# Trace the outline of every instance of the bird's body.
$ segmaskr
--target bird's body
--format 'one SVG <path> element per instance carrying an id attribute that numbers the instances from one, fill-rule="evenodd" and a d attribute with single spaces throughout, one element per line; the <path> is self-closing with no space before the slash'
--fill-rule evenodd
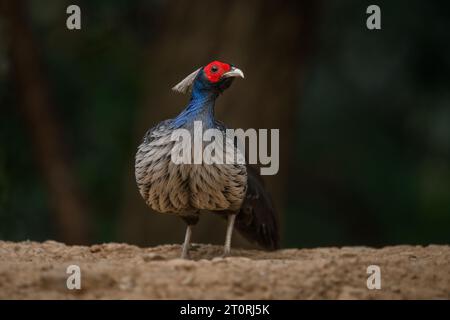
<path id="1" fill-rule="evenodd" d="M 240 209 L 246 193 L 247 181 L 246 166 L 242 164 L 175 164 L 171 159 L 171 152 L 176 142 L 171 139 L 172 131 L 178 129 L 192 130 L 187 124 L 176 125 L 174 119 L 165 121 L 148 131 L 143 142 L 139 147 L 136 157 L 136 178 L 140 193 L 150 207 L 156 211 L 163 213 L 173 213 L 181 216 L 196 217 L 202 211 L 230 211 L 235 212 Z M 224 129 L 219 124 L 213 128 Z"/>
<path id="2" fill-rule="evenodd" d="M 200 122 L 203 130 L 216 129 L 226 137 L 226 126 L 214 118 L 214 108 L 216 99 L 231 83 L 234 76 L 243 74 L 237 69 L 227 64 L 215 61 L 193 73 L 180 83 L 175 90 L 186 92 L 192 87 L 192 96 L 189 103 L 177 117 L 162 122 L 148 130 L 136 153 L 135 171 L 136 179 L 140 194 L 151 208 L 158 212 L 179 215 L 188 225 L 182 256 L 186 258 L 190 241 L 191 227 L 197 223 L 200 214 L 204 212 L 213 212 L 229 218 L 225 250 L 229 254 L 232 228 L 237 214 L 236 226 L 247 237 L 269 248 L 276 248 L 278 244 L 277 222 L 271 202 L 262 185 L 254 170 L 248 170 L 246 165 L 238 162 L 226 163 L 177 163 L 172 160 L 173 151 L 177 144 L 173 137 L 174 131 L 182 129 L 194 136 L 196 128 L 194 124 Z M 233 140 L 225 138 L 223 142 L 224 157 L 230 152 L 239 153 Z M 194 158 L 194 152 L 189 156 Z M 252 189 L 248 194 L 247 188 Z"/>

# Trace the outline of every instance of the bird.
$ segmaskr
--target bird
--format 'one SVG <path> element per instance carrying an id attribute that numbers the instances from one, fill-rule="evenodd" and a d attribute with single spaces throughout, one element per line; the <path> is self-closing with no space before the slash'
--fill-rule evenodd
<path id="1" fill-rule="evenodd" d="M 139 192 L 149 207 L 159 213 L 177 215 L 187 224 L 184 242 L 181 248 L 181 258 L 188 259 L 192 232 L 201 215 L 211 213 L 218 215 L 227 220 L 227 225 L 223 256 L 230 255 L 232 234 L 234 227 L 247 240 L 267 250 L 277 250 L 280 244 L 277 215 L 271 198 L 257 169 L 245 163 L 218 164 L 196 163 L 175 163 L 171 157 L 176 143 L 171 137 L 176 130 L 183 129 L 193 134 L 195 122 L 200 121 L 204 130 L 215 129 L 225 134 L 228 126 L 215 118 L 214 112 L 216 101 L 223 92 L 228 89 L 236 78 L 244 78 L 244 73 L 234 65 L 215 60 L 206 65 L 195 70 L 172 88 L 176 92 L 190 95 L 189 102 L 176 117 L 162 121 L 149 129 L 145 134 L 135 156 L 135 177 Z"/>

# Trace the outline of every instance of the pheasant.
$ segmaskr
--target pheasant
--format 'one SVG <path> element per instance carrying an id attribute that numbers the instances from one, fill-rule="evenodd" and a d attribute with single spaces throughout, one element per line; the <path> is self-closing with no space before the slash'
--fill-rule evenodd
<path id="1" fill-rule="evenodd" d="M 187 225 L 186 234 L 181 254 L 181 258 L 188 258 L 192 231 L 202 213 L 214 213 L 227 219 L 227 226 L 223 256 L 230 255 L 232 234 L 234 227 L 248 240 L 255 243 L 268 250 L 273 250 L 279 247 L 278 221 L 270 196 L 266 190 L 258 171 L 245 163 L 206 163 L 194 164 L 173 162 L 172 152 L 176 144 L 171 135 L 180 128 L 194 134 L 194 122 L 201 122 L 203 130 L 215 129 L 225 134 L 227 127 L 221 122 L 215 119 L 214 110 L 216 100 L 232 83 L 236 77 L 244 78 L 243 72 L 231 64 L 215 61 L 195 71 L 171 89 L 180 93 L 192 93 L 188 104 L 178 116 L 161 122 L 147 131 L 137 151 L 135 159 L 135 175 L 138 188 L 147 205 L 157 212 L 178 215 Z M 238 148 L 233 141 L 233 148 Z"/>

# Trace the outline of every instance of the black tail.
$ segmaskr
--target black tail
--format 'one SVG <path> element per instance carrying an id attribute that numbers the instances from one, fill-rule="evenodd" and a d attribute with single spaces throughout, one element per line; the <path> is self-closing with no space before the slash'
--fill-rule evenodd
<path id="1" fill-rule="evenodd" d="M 277 215 L 274 209 L 270 195 L 265 189 L 264 184 L 257 170 L 253 167 L 247 166 L 247 174 L 248 176 L 246 197 L 240 210 L 236 217 L 235 227 L 247 240 L 254 242 L 268 250 L 274 250 L 279 248 L 280 244 Z"/>

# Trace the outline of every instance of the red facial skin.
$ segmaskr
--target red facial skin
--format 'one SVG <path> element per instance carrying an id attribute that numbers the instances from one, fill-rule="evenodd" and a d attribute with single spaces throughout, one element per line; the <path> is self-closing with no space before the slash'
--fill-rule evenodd
<path id="1" fill-rule="evenodd" d="M 231 70 L 231 65 L 229 64 L 218 61 L 214 61 L 205 66 L 204 68 L 204 72 L 206 77 L 211 83 L 215 83 L 218 82 L 223 74 Z M 217 71 L 212 71 L 213 67 L 217 68 Z"/>

